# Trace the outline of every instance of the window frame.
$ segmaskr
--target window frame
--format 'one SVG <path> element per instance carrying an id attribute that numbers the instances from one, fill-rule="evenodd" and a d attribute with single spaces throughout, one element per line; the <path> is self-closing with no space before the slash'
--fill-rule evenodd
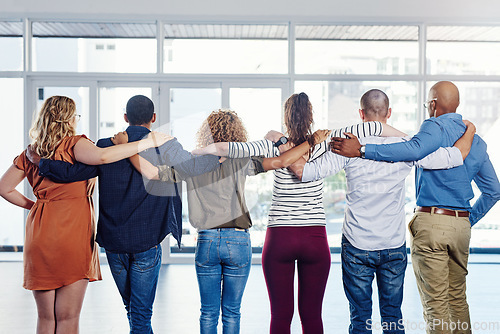
<path id="1" fill-rule="evenodd" d="M 427 37 L 427 26 L 500 26 L 500 24 L 485 24 L 481 22 L 466 24 L 459 22 L 439 22 L 429 21 L 417 23 L 413 22 L 347 22 L 308 20 L 261 20 L 233 21 L 221 19 L 210 22 L 195 20 L 171 20 L 152 18 L 148 20 L 90 20 L 86 19 L 62 20 L 54 18 L 34 19 L 26 17 L 13 17 L 1 21 L 22 21 L 23 29 L 23 71 L 0 71 L 0 78 L 24 78 L 24 127 L 30 129 L 34 107 L 32 92 L 37 85 L 42 84 L 58 86 L 75 85 L 84 85 L 90 87 L 90 106 L 91 124 L 95 123 L 96 128 L 91 126 L 89 135 L 97 137 L 98 91 L 102 85 L 135 86 L 148 83 L 154 86 L 153 95 L 157 97 L 159 116 L 163 123 L 169 119 L 168 102 L 169 87 L 200 87 L 215 83 L 223 88 L 222 99 L 222 107 L 229 105 L 228 89 L 239 85 L 249 87 L 262 87 L 278 85 L 282 90 L 282 103 L 293 92 L 296 81 L 414 81 L 418 82 L 417 101 L 422 102 L 426 100 L 426 83 L 444 80 L 467 82 L 500 82 L 500 75 L 460 75 L 428 74 L 426 57 Z M 115 22 L 132 23 L 154 23 L 156 27 L 157 52 L 156 57 L 156 72 L 152 73 L 68 72 L 54 72 L 32 71 L 33 55 L 33 36 L 32 23 L 41 21 L 96 23 L 102 22 L 111 23 Z M 165 26 L 169 23 L 192 24 L 231 24 L 288 25 L 288 71 L 284 74 L 179 74 L 164 73 L 164 54 Z M 295 30 L 297 25 L 385 25 L 418 26 L 418 74 L 392 75 L 299 74 L 295 73 Z M 481 253 L 500 254 L 500 248 L 491 249 L 472 249 L 470 253 Z M 426 115 L 421 103 L 418 103 L 418 125 L 425 119 Z M 24 137 L 25 147 L 29 142 L 27 131 Z M 31 194 L 31 189 L 27 186 L 27 194 Z M 164 260 L 170 262 L 168 254 Z M 193 258 L 189 257 L 186 261 L 192 262 Z M 331 248 L 335 253 L 339 249 Z"/>

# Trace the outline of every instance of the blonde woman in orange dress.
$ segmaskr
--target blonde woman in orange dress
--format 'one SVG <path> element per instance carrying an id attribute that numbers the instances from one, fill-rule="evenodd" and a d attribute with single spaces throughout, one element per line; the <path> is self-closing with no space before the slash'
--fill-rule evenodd
<path id="1" fill-rule="evenodd" d="M 24 288 L 33 291 L 38 313 L 37 330 L 39 334 L 52 333 L 78 333 L 79 317 L 86 289 L 89 281 L 101 280 L 97 247 L 95 241 L 95 224 L 92 199 L 95 179 L 65 184 L 53 182 L 38 175 L 38 167 L 30 162 L 24 150 L 0 179 L 0 195 L 12 204 L 30 210 L 27 218 L 24 249 Z M 171 138 L 166 135 L 155 133 L 140 141 L 107 148 L 99 148 L 83 135 L 74 135 L 78 117 L 73 99 L 62 96 L 53 96 L 45 101 L 30 132 L 33 141 L 32 149 L 42 157 L 74 163 L 78 161 L 94 165 L 114 162 L 131 156 L 145 149 L 162 144 Z M 31 186 L 37 201 L 33 202 L 14 189 L 26 177 Z"/>

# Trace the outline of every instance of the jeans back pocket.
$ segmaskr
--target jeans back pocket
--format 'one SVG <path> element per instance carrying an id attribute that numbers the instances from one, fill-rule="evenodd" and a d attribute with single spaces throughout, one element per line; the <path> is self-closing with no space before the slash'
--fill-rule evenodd
<path id="1" fill-rule="evenodd" d="M 242 241 L 226 241 L 227 246 L 229 254 L 229 260 L 231 264 L 240 268 L 246 267 L 250 264 L 251 260 L 251 246 L 250 241 L 242 238 Z"/>

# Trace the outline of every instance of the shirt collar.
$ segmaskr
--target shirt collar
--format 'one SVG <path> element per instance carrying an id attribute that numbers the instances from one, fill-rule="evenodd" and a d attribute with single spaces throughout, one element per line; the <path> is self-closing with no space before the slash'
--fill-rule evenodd
<path id="1" fill-rule="evenodd" d="M 126 130 L 128 135 L 129 135 L 129 140 L 136 141 L 134 140 L 139 140 L 146 136 L 147 134 L 151 132 L 149 129 L 143 126 L 139 126 L 129 125 Z"/>
<path id="2" fill-rule="evenodd" d="M 462 119 L 462 115 L 457 113 L 448 113 L 444 114 L 436 118 L 447 118 L 460 120 Z"/>

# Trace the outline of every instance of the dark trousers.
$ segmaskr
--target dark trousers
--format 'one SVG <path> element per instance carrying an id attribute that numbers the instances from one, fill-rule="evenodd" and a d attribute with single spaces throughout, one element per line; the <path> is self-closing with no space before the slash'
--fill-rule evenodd
<path id="1" fill-rule="evenodd" d="M 330 251 L 327 240 L 326 229 L 322 226 L 313 226 L 309 227 L 271 227 L 267 229 L 266 237 L 262 257 L 262 264 L 270 300 L 271 312 L 270 334 L 285 334 L 290 333 L 290 327 L 294 311 L 294 283 L 295 263 L 297 263 L 298 275 L 298 308 L 304 334 L 318 334 L 323 333 L 323 327 L 321 315 L 323 299 L 329 272 L 331 265 Z"/>

